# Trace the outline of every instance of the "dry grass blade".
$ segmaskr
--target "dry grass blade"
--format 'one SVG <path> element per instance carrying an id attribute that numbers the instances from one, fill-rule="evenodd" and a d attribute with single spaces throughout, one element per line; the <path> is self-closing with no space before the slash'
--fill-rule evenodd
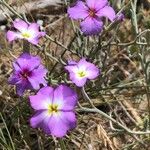
<path id="1" fill-rule="evenodd" d="M 35 15 L 39 12 L 43 13 L 42 12 L 42 11 L 44 12 L 48 12 L 48 14 L 55 14 L 57 12 L 58 14 L 62 14 L 63 12 L 64 7 L 63 4 L 62 0 L 35 0 L 37 1 L 26 2 L 22 5 L 18 6 L 17 7 L 15 3 L 12 3 L 12 6 L 15 11 L 17 11 L 18 14 L 27 14 L 32 13 L 32 15 L 36 14 Z M 9 9 L 5 7 L 3 11 L 1 9 L 0 12 L 0 22 L 2 22 L 6 20 L 7 19 L 3 14 L 5 11 L 5 14 L 10 15 L 8 16 L 12 17 L 15 15 L 9 10 L 7 10 Z M 2 1 L 4 0 L 0 0 L 0 2 Z"/>
<path id="2" fill-rule="evenodd" d="M 107 148 L 112 150 L 116 150 L 116 147 L 115 146 L 108 136 L 107 133 L 103 127 L 99 124 L 97 126 L 97 131 L 100 141 L 101 139 L 104 146 L 104 147 L 108 147 Z"/>

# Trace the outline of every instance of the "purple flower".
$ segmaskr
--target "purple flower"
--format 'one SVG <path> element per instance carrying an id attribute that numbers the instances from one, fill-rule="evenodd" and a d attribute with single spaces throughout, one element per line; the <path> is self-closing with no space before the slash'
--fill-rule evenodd
<path id="1" fill-rule="evenodd" d="M 13 85 L 16 85 L 17 93 L 17 94 L 21 96 L 26 89 L 38 89 L 40 88 L 40 84 L 43 84 L 45 87 L 47 84 L 47 83 L 44 77 L 46 76 L 47 71 L 41 63 L 41 59 L 37 56 L 33 56 L 27 53 L 23 53 L 15 62 L 13 62 L 14 71 L 13 72 L 9 79 L 9 83 Z"/>
<path id="2" fill-rule="evenodd" d="M 87 79 L 95 79 L 99 74 L 99 70 L 95 65 L 91 63 L 86 61 L 85 58 L 82 58 L 78 63 L 73 61 L 69 61 L 69 65 L 64 68 L 69 71 L 70 75 L 70 78 L 72 81 L 74 83 L 79 87 L 85 86 L 83 85 L 86 83 Z"/>
<path id="3" fill-rule="evenodd" d="M 17 39 L 24 39 L 33 44 L 36 45 L 39 43 L 39 38 L 45 35 L 45 32 L 40 32 L 39 29 L 39 25 L 36 23 L 27 24 L 27 23 L 22 20 L 15 20 L 13 23 L 14 28 L 18 30 L 19 31 L 11 31 L 9 30 L 6 35 L 7 38 L 9 42 L 10 42 Z"/>
<path id="4" fill-rule="evenodd" d="M 68 130 L 72 129 L 76 127 L 76 117 L 74 111 L 77 101 L 77 94 L 70 88 L 64 85 L 61 85 L 54 89 L 52 87 L 48 87 L 48 86 L 41 89 L 39 91 L 37 94 L 38 95 L 30 96 L 30 103 L 32 107 L 36 112 L 34 116 L 30 119 L 30 123 L 33 128 L 41 128 L 46 134 L 51 135 L 58 137 L 62 137 L 66 135 Z"/>
<path id="5" fill-rule="evenodd" d="M 87 35 L 94 35 L 100 33 L 103 27 L 103 23 L 101 19 L 101 17 L 106 17 L 111 21 L 113 21 L 115 18 L 116 17 L 114 9 L 108 5 L 108 0 L 86 0 L 86 3 L 85 3 L 81 1 L 77 1 L 76 5 L 75 6 L 68 9 L 68 13 L 71 18 L 76 19 L 82 19 L 81 25 L 81 29 L 84 34 Z"/>

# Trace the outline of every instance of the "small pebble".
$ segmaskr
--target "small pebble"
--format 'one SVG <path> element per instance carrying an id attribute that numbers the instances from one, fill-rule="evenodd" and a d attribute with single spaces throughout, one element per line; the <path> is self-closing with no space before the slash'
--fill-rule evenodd
<path id="1" fill-rule="evenodd" d="M 1 27 L 0 25 L 0 30 L 3 31 L 5 31 L 6 27 L 7 26 L 3 25 Z"/>
<path id="2" fill-rule="evenodd" d="M 2 95 L 2 91 L 0 89 L 0 97 Z"/>

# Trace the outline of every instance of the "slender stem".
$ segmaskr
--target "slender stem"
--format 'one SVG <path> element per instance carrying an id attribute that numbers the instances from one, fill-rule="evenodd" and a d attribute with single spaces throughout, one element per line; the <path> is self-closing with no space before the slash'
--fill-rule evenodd
<path id="1" fill-rule="evenodd" d="M 51 41 L 55 43 L 66 50 L 67 50 L 69 49 L 60 42 L 55 39 L 54 39 L 48 35 L 44 36 Z"/>
<path id="2" fill-rule="evenodd" d="M 130 134 L 139 134 L 137 135 L 146 134 L 150 134 L 150 131 L 145 131 L 147 132 L 141 131 L 134 131 L 130 130 L 130 129 L 119 122 L 113 118 L 102 111 L 96 108 L 91 101 L 91 100 L 85 91 L 84 87 L 83 86 L 82 91 L 83 93 L 86 98 L 91 104 L 91 106 L 94 108 L 90 108 L 82 107 L 83 106 L 79 105 L 80 109 L 81 107 L 80 111 L 89 112 L 98 113 L 104 117 L 111 121 L 115 124 L 122 128 L 123 130 Z"/>
<path id="3" fill-rule="evenodd" d="M 145 58 L 145 54 L 140 46 L 141 52 L 140 50 L 141 56 L 141 62 L 142 68 L 145 74 L 144 78 L 145 77 L 146 88 L 144 89 L 146 89 L 146 93 L 148 105 L 147 107 L 149 115 L 149 130 L 150 128 L 150 100 L 149 89 L 148 84 L 149 86 L 149 81 L 147 77 L 147 71 L 145 65 L 146 61 Z M 136 11 L 137 7 L 137 0 L 134 0 L 134 2 L 131 2 L 131 6 L 132 10 L 131 9 L 132 13 L 132 19 L 135 30 L 136 35 L 138 35 L 139 31 L 138 28 L 137 15 Z M 146 31 L 146 32 L 150 32 L 148 31 L 150 30 Z M 144 30 L 143 32 L 145 33 Z M 140 37 L 139 40 L 140 42 Z M 141 33 L 140 35 L 142 35 Z"/>
<path id="4" fill-rule="evenodd" d="M 12 150 L 15 150 L 15 146 L 11 137 L 10 133 L 8 129 L 5 121 L 1 113 L 0 112 L 0 116 L 3 122 L 5 127 L 8 134 L 8 136 L 10 140 L 12 148 Z"/>
<path id="5" fill-rule="evenodd" d="M 147 29 L 143 31 L 139 33 L 138 33 L 134 40 L 128 43 L 118 43 L 114 42 L 110 43 L 109 44 L 112 44 L 110 45 L 124 46 L 129 46 L 134 44 L 143 45 L 147 45 L 147 43 L 137 42 L 137 39 L 141 37 L 142 35 L 147 33 L 150 32 L 150 29 Z M 104 47 L 108 45 L 106 42 L 106 44 L 101 47 Z"/>
<path id="6" fill-rule="evenodd" d="M 59 141 L 58 139 L 61 150 L 67 150 L 63 139 L 59 139 Z"/>
<path id="7" fill-rule="evenodd" d="M 93 108 L 89 109 L 91 108 L 81 107 L 80 111 L 86 112 L 97 113 L 98 113 L 109 120 L 110 120 L 117 125 L 123 129 L 125 129 L 123 130 L 130 134 L 138 134 L 136 135 L 150 134 L 150 131 L 144 131 L 146 132 L 142 131 L 133 131 L 128 128 L 120 123 L 118 122 L 114 119 L 105 113 L 100 110 L 96 108 Z"/>
<path id="8" fill-rule="evenodd" d="M 5 7 L 9 9 L 9 11 L 10 11 L 21 19 L 23 19 L 23 18 L 19 13 L 18 15 L 17 11 L 10 6 L 9 5 L 5 0 L 0 0 L 0 3 L 4 5 Z"/>
<path id="9" fill-rule="evenodd" d="M 101 35 L 101 36 L 108 32 L 108 31 L 112 29 L 112 28 L 115 23 L 116 22 L 113 22 L 109 24 L 106 28 Z M 116 14 L 119 14 L 125 10 L 127 7 L 128 9 L 128 7 L 132 1 L 133 0 L 130 0 L 126 5 L 122 7 L 122 9 Z"/>
<path id="10" fill-rule="evenodd" d="M 84 98 L 88 101 L 89 101 L 90 105 L 93 107 L 95 107 L 91 100 L 88 96 L 85 90 L 84 85 L 82 88 L 82 93 Z"/>
<path id="11" fill-rule="evenodd" d="M 131 6 L 132 10 L 131 9 L 132 13 L 132 19 L 135 30 L 135 32 L 137 35 L 139 31 L 138 30 L 137 16 L 136 14 L 137 12 L 136 13 L 137 5 L 137 0 L 134 0 L 134 2 L 131 2 Z"/>
<path id="12" fill-rule="evenodd" d="M 30 44 L 27 40 L 23 40 L 23 52 L 30 53 Z"/>

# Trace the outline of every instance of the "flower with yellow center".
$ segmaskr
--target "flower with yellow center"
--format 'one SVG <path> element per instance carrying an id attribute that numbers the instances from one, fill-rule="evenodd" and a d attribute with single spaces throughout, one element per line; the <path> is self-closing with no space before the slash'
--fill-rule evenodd
<path id="1" fill-rule="evenodd" d="M 43 37 L 44 35 L 45 37 L 45 32 L 40 32 L 40 26 L 36 23 L 26 23 L 26 22 L 22 20 L 18 20 L 16 19 L 13 23 L 14 28 L 18 31 L 13 31 L 9 30 L 6 34 L 6 36 L 9 42 L 11 42 L 18 39 L 24 39 L 31 43 L 31 44 L 36 45 L 39 43 L 39 38 Z"/>
<path id="2" fill-rule="evenodd" d="M 67 66 L 65 66 L 65 69 L 68 70 L 69 74 L 70 74 L 70 78 L 74 84 L 75 83 L 78 87 L 82 87 L 86 84 L 87 80 L 91 80 L 96 78 L 99 74 L 99 69 L 93 64 L 85 60 L 87 59 L 83 58 L 78 61 L 80 62 L 70 61 L 69 61 Z"/>
<path id="3" fill-rule="evenodd" d="M 32 96 L 30 96 L 30 103 L 32 108 L 36 111 L 35 113 L 30 120 L 30 123 L 33 128 L 40 128 L 48 135 L 52 135 L 56 137 L 60 137 L 60 138 L 66 135 L 68 131 L 76 127 L 76 116 L 74 110 L 77 103 L 77 95 L 70 87 L 63 85 L 59 85 L 58 87 L 54 89 L 51 87 L 45 87 L 41 88 L 37 94 Z"/>

